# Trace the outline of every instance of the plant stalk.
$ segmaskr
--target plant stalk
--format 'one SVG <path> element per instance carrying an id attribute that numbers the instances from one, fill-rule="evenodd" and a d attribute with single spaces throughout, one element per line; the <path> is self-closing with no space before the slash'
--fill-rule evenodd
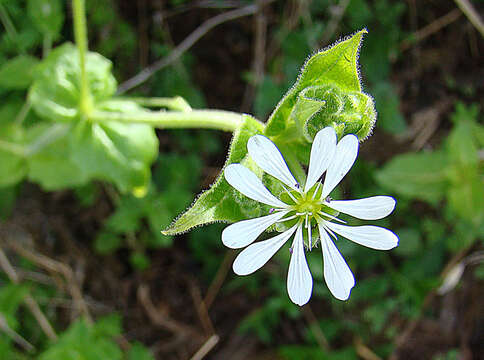
<path id="1" fill-rule="evenodd" d="M 145 111 L 138 113 L 119 113 L 103 111 L 94 111 L 89 117 L 89 121 L 98 122 L 114 121 L 130 123 L 144 123 L 162 129 L 193 128 L 215 129 L 225 131 L 234 132 L 242 123 L 243 119 L 243 115 L 238 113 L 219 110 L 194 110 L 186 112 L 158 111 Z"/>
<path id="2" fill-rule="evenodd" d="M 81 74 L 80 103 L 79 102 L 80 111 L 84 116 L 88 116 L 92 109 L 92 101 L 88 83 L 86 68 L 86 57 L 88 46 L 87 32 L 85 8 L 85 0 L 73 0 L 73 9 L 74 31 L 75 40 L 79 53 L 79 61 Z"/>

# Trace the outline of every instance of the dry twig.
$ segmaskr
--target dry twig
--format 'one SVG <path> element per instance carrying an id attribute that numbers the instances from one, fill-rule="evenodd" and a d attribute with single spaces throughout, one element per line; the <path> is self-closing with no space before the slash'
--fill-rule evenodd
<path id="1" fill-rule="evenodd" d="M 46 317 L 41 310 L 34 298 L 29 294 L 27 294 L 24 299 L 24 301 L 27 306 L 39 324 L 39 325 L 43 331 L 50 340 L 57 340 L 57 335 Z M 15 284 L 19 284 L 20 282 L 19 278 L 3 250 L 0 247 L 0 266 L 7 275 L 10 280 Z M 23 346 L 26 345 L 24 341 Z M 4 326 L 4 330 L 6 329 Z M 21 341 L 20 339 L 17 340 Z"/>
<path id="2" fill-rule="evenodd" d="M 367 360 L 383 360 L 379 356 L 374 353 L 370 348 L 365 345 L 360 337 L 356 337 L 358 338 L 355 338 L 354 343 L 356 350 L 357 353 L 362 359 Z"/>
<path id="3" fill-rule="evenodd" d="M 333 36 L 334 35 L 343 16 L 349 3 L 349 0 L 341 0 L 338 5 L 334 6 L 332 12 L 332 16 L 328 24 L 324 33 L 322 34 L 321 41 L 322 46 L 326 46 L 326 45 Z"/>
<path id="4" fill-rule="evenodd" d="M 16 343 L 27 351 L 29 352 L 35 350 L 35 347 L 25 339 L 19 334 L 12 329 L 11 329 L 2 313 L 0 313 L 0 331 L 2 331 Z"/>
<path id="5" fill-rule="evenodd" d="M 227 275 L 230 268 L 230 265 L 234 259 L 236 254 L 234 251 L 227 251 L 217 272 L 213 280 L 208 289 L 205 297 L 203 302 L 207 310 L 209 309 L 216 297 Z"/>
<path id="6" fill-rule="evenodd" d="M 457 20 L 462 14 L 458 9 L 454 9 L 445 15 L 437 19 L 431 23 L 416 31 L 412 36 L 412 40 L 407 39 L 402 41 L 400 45 L 400 51 L 404 51 L 408 49 L 413 45 L 421 41 Z"/>
<path id="7" fill-rule="evenodd" d="M 261 9 L 254 18 L 255 22 L 255 41 L 253 61 L 252 67 L 253 81 L 249 82 L 246 87 L 241 107 L 241 112 L 250 112 L 255 96 L 256 87 L 260 84 L 264 76 L 264 71 L 266 55 L 265 51 L 266 49 L 267 25 L 267 19 L 261 5 Z"/>
<path id="8" fill-rule="evenodd" d="M 121 84 L 118 88 L 118 94 L 121 94 L 143 83 L 155 73 L 165 67 L 169 65 L 179 58 L 182 54 L 190 48 L 207 33 L 216 26 L 225 22 L 253 14 L 260 10 L 260 6 L 256 4 L 252 4 L 242 8 L 229 11 L 218 15 L 207 20 L 194 31 L 186 38 L 167 56 L 157 61 L 144 69 L 139 73 L 130 79 Z M 265 0 L 260 2 L 265 4 L 274 0 Z"/>
<path id="9" fill-rule="evenodd" d="M 181 336 L 185 336 L 190 333 L 193 333 L 192 329 L 187 326 L 176 321 L 163 314 L 156 308 L 151 299 L 149 287 L 145 284 L 141 284 L 138 288 L 137 297 L 139 301 L 145 310 L 150 320 L 155 324 L 166 329 L 175 334 Z"/>
<path id="10" fill-rule="evenodd" d="M 64 277 L 66 286 L 73 299 L 73 300 L 81 314 L 85 317 L 87 321 L 90 325 L 93 321 L 85 301 L 84 301 L 82 293 L 77 283 L 73 270 L 67 265 L 61 262 L 52 259 L 44 255 L 36 253 L 27 249 L 20 245 L 20 243 L 15 241 L 10 241 L 9 246 L 20 255 L 33 262 L 37 265 L 49 271 L 60 274 Z"/>
<path id="11" fill-rule="evenodd" d="M 202 346 L 191 358 L 191 360 L 202 360 L 213 348 L 218 342 L 219 340 L 219 336 L 215 334 L 208 338 L 207 340 Z"/>
<path id="12" fill-rule="evenodd" d="M 484 38 L 484 23 L 480 15 L 479 14 L 468 0 L 454 0 L 458 6 L 472 24 L 479 32 Z"/>
<path id="13" fill-rule="evenodd" d="M 303 314 L 307 322 L 309 327 L 312 331 L 317 342 L 322 351 L 326 352 L 330 350 L 330 346 L 328 341 L 323 333 L 316 317 L 310 305 L 306 304 L 302 309 L 303 310 Z"/>

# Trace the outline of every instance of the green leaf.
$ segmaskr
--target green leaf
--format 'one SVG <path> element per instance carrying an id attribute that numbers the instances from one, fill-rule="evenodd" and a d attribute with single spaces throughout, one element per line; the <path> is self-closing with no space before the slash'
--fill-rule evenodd
<path id="1" fill-rule="evenodd" d="M 455 124 L 446 142 L 446 148 L 449 158 L 452 162 L 452 166 L 449 167 L 448 174 L 452 185 L 448 189 L 447 197 L 450 207 L 454 213 L 478 227 L 484 220 L 484 183 L 482 177 L 482 164 L 479 157 L 479 149 L 481 145 L 481 139 L 479 138 L 484 128 L 481 124 L 477 123 L 479 115 L 479 109 L 476 105 L 467 107 L 461 103 L 457 103 L 455 111 L 450 118 Z"/>
<path id="2" fill-rule="evenodd" d="M 352 96 L 348 101 L 349 109 L 360 111 L 361 105 L 366 112 L 360 113 L 358 119 L 353 115 L 343 116 L 336 119 L 324 115 L 324 121 L 318 122 L 317 127 L 321 128 L 328 125 L 333 126 L 339 131 L 340 135 L 356 132 L 360 139 L 367 137 L 372 127 L 376 117 L 372 100 L 368 95 L 362 93 L 357 64 L 358 52 L 363 35 L 368 31 L 362 30 L 352 36 L 327 49 L 321 51 L 310 57 L 302 68 L 300 75 L 294 86 L 285 95 L 269 118 L 265 132 L 269 136 L 281 135 L 285 130 L 293 132 L 292 126 L 297 119 L 299 125 L 298 130 L 308 138 L 307 129 L 301 129 L 301 124 L 311 119 L 313 115 L 319 111 L 317 108 L 320 104 L 322 109 L 327 106 L 327 113 L 333 109 L 332 102 L 323 97 L 327 95 L 337 97 L 336 101 L 342 103 L 344 108 L 346 101 L 343 99 L 347 96 Z M 352 102 L 357 93 L 367 98 L 362 102 L 362 98 L 357 98 L 357 103 Z M 332 93 L 324 93 L 328 87 L 335 89 Z M 354 121 L 351 126 L 346 127 L 347 122 Z M 337 105 L 335 109 L 341 109 Z M 304 108 L 308 106 L 308 111 Z"/>
<path id="3" fill-rule="evenodd" d="M 446 168 L 449 162 L 446 154 L 440 151 L 436 151 L 429 153 L 412 153 L 400 155 L 395 157 L 380 170 L 376 174 L 377 181 L 383 186 L 398 194 L 412 198 L 420 199 L 435 204 L 444 197 L 449 184 L 446 174 Z"/>
<path id="4" fill-rule="evenodd" d="M 403 257 L 408 257 L 419 253 L 422 249 L 422 244 L 420 232 L 414 228 L 410 227 L 406 228 L 399 229 L 395 231 L 399 238 L 399 246 L 395 249 L 395 253 Z"/>
<path id="5" fill-rule="evenodd" d="M 146 192 L 150 179 L 150 166 L 156 157 L 158 149 L 158 141 L 153 129 L 149 125 L 139 124 L 129 124 L 116 122 L 94 123 L 87 121 L 80 121 L 73 130 L 73 139 L 71 144 L 72 158 L 74 162 L 81 170 L 84 176 L 113 182 L 122 192 L 132 191 L 137 194 L 142 195 Z"/>
<path id="6" fill-rule="evenodd" d="M 106 359 L 117 360 L 122 360 L 122 353 L 116 343 L 112 340 L 112 336 L 120 334 L 120 326 L 119 319 L 110 316 L 108 319 L 102 319 L 92 326 L 88 326 L 83 319 L 78 320 L 71 325 L 59 338 L 57 342 L 52 345 L 37 358 L 40 360 L 100 360 Z"/>
<path id="7" fill-rule="evenodd" d="M 29 99 L 36 113 L 43 118 L 53 121 L 71 121 L 79 119 L 80 83 L 80 77 L 79 54 L 77 49 L 74 45 L 67 43 L 52 50 L 48 56 L 39 66 L 36 72 L 34 81 L 29 92 Z M 96 53 L 89 52 L 86 57 L 86 68 L 88 83 L 94 106 L 112 97 L 116 90 L 116 81 L 111 73 L 112 62 Z"/>
<path id="8" fill-rule="evenodd" d="M 28 293 L 28 289 L 25 285 L 21 285 L 10 283 L 6 284 L 3 284 L 0 290 L 0 314 L 4 316 L 7 322 L 11 328 L 16 329 L 18 325 L 18 321 L 15 315 L 19 306 L 22 302 L 25 297 Z"/>
<path id="9" fill-rule="evenodd" d="M 187 231 L 194 227 L 218 221 L 227 221 L 232 222 L 254 216 L 258 216 L 260 212 L 260 206 L 255 202 L 244 197 L 230 186 L 223 177 L 223 169 L 219 176 L 210 189 L 202 193 L 188 210 L 174 221 L 168 228 L 162 232 L 166 235 L 173 235 Z M 235 131 L 229 151 L 229 155 L 223 168 L 232 163 L 239 163 L 243 161 L 247 154 L 247 142 L 250 137 L 256 134 L 261 134 L 264 128 L 262 124 L 250 116 L 245 115 L 243 124 Z"/>
<path id="10" fill-rule="evenodd" d="M 39 31 L 53 39 L 58 37 L 64 21 L 64 15 L 63 2 L 60 0 L 29 0 L 27 4 L 27 13 Z"/>
<path id="11" fill-rule="evenodd" d="M 13 125 L 11 126 L 2 126 L 0 129 L 0 187 L 3 187 L 13 185 L 21 181 L 27 173 L 28 168 L 23 153 L 24 134 L 21 128 Z"/>
<path id="12" fill-rule="evenodd" d="M 66 136 L 62 136 L 27 158 L 28 166 L 28 176 L 29 180 L 36 182 L 45 190 L 50 191 L 69 188 L 86 184 L 90 179 L 71 158 L 70 143 L 73 139 L 71 132 L 69 131 Z M 55 125 L 44 123 L 40 123 L 28 129 L 27 135 L 30 145 L 60 124 Z M 65 124 L 66 128 L 69 125 Z"/>
<path id="13" fill-rule="evenodd" d="M 121 237 L 117 234 L 113 233 L 109 231 L 100 231 L 97 235 L 94 241 L 94 247 L 96 251 L 100 254 L 108 254 L 112 253 L 121 247 L 123 241 Z"/>
<path id="14" fill-rule="evenodd" d="M 133 344 L 128 352 L 126 360 L 154 360 L 154 358 L 150 351 L 140 343 L 137 343 Z"/>
<path id="15" fill-rule="evenodd" d="M 38 59 L 29 55 L 20 55 L 4 63 L 0 68 L 0 87 L 8 89 L 27 89 L 33 81 L 33 75 L 36 68 L 39 63 Z"/>
<path id="16" fill-rule="evenodd" d="M 460 217 L 474 224 L 476 227 L 484 223 L 484 183 L 481 176 L 479 176 L 477 172 L 466 172 L 467 179 L 466 179 L 449 187 L 447 194 L 447 198 L 450 208 Z"/>

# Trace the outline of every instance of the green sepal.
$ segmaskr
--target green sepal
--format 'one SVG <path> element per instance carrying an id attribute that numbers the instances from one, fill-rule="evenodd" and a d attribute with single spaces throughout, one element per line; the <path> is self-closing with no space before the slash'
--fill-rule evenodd
<path id="1" fill-rule="evenodd" d="M 293 132 L 295 126 L 300 136 L 311 142 L 316 132 L 327 126 L 333 126 L 340 136 L 352 133 L 357 135 L 360 140 L 364 140 L 370 133 L 376 118 L 376 113 L 372 98 L 361 91 L 361 85 L 358 70 L 358 53 L 362 38 L 367 31 L 364 29 L 331 47 L 318 52 L 307 60 L 295 84 L 285 95 L 269 118 L 265 132 L 270 137 L 280 136 L 284 138 L 289 131 Z"/>
<path id="2" fill-rule="evenodd" d="M 173 235 L 185 232 L 197 226 L 219 221 L 232 222 L 253 217 L 260 216 L 262 212 L 262 207 L 259 203 L 249 199 L 230 186 L 224 178 L 222 169 L 217 179 L 210 189 L 200 194 L 199 196 L 187 211 L 180 216 L 167 228 L 162 233 L 166 235 Z M 224 170 L 229 164 L 236 163 L 242 163 L 256 172 L 261 175 L 260 170 L 256 169 L 255 165 L 247 158 L 247 142 L 250 137 L 254 135 L 263 133 L 264 127 L 265 126 L 249 115 L 244 115 L 242 124 L 234 133 L 229 151 L 229 155 L 224 166 Z"/>
<path id="3" fill-rule="evenodd" d="M 35 74 L 35 79 L 29 91 L 29 99 L 33 108 L 38 115 L 47 120 L 68 122 L 79 119 L 80 87 L 81 78 L 78 49 L 69 42 L 52 50 L 48 56 L 38 67 Z M 94 105 L 109 99 L 113 96 L 116 90 L 116 81 L 111 72 L 112 62 L 97 53 L 89 52 L 86 56 L 86 70 L 89 89 Z"/>

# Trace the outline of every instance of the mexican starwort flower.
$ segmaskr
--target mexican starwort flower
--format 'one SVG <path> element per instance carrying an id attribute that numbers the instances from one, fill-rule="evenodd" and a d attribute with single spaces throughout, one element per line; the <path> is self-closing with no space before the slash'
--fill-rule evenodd
<path id="1" fill-rule="evenodd" d="M 288 293 L 291 300 L 298 305 L 303 305 L 309 301 L 312 292 L 313 280 L 306 260 L 305 249 L 311 250 L 320 241 L 323 257 L 325 281 L 332 294 L 338 299 L 345 300 L 349 298 L 350 292 L 355 283 L 353 274 L 331 238 L 337 239 L 337 234 L 361 245 L 380 250 L 387 250 L 398 246 L 398 237 L 388 229 L 375 226 L 347 226 L 337 217 L 341 212 L 364 220 L 380 219 L 390 214 L 395 206 L 395 200 L 388 196 L 377 196 L 355 200 L 333 200 L 328 196 L 340 182 L 352 166 L 358 154 L 358 138 L 353 135 L 346 135 L 337 144 L 337 137 L 333 128 L 327 127 L 316 134 L 312 145 L 307 179 L 303 189 L 298 183 L 289 170 L 279 150 L 269 139 L 261 135 L 252 136 L 248 142 L 248 152 L 250 156 L 260 168 L 283 183 L 286 191 L 281 194 L 280 199 L 274 196 L 254 173 L 240 164 L 231 164 L 224 170 L 225 178 L 231 186 L 249 198 L 273 207 L 268 215 L 235 223 L 227 227 L 222 234 L 222 241 L 228 248 L 240 248 L 248 246 L 236 258 L 233 265 L 234 272 L 239 275 L 247 275 L 259 269 L 295 234 L 290 250 L 291 254 L 287 282 Z M 287 229 L 278 235 L 264 241 L 253 243 L 260 234 L 276 223 L 285 224 Z M 326 171 L 324 183 L 318 181 Z M 307 231 L 307 241 L 303 238 Z M 313 234 L 317 240 L 313 244 Z"/>

